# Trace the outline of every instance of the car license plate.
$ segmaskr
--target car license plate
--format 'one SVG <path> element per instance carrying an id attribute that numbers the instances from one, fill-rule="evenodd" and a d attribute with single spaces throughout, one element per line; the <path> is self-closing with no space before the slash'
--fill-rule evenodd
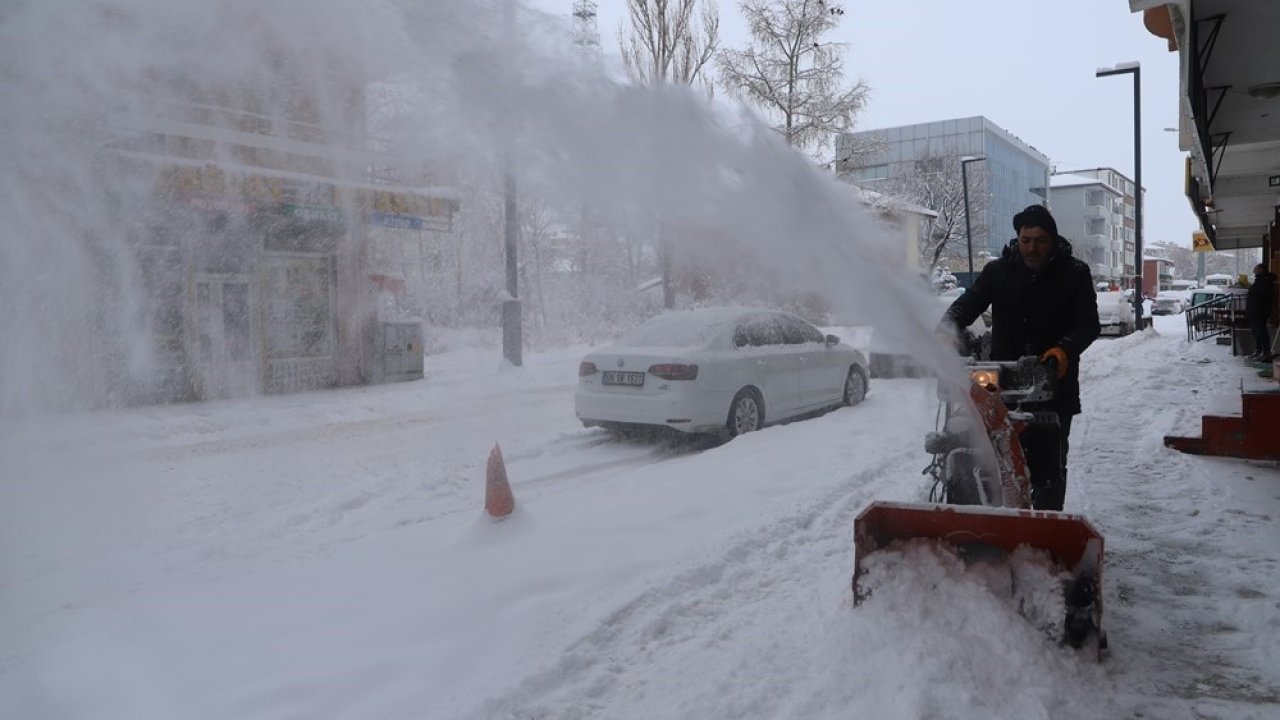
<path id="1" fill-rule="evenodd" d="M 603 384 L 608 385 L 643 386 L 644 382 L 645 373 L 641 372 L 604 371 L 602 375 L 602 380 Z"/>

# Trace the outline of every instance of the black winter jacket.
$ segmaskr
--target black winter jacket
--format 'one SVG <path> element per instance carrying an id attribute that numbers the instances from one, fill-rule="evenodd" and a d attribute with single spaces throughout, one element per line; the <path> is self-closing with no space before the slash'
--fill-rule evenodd
<path id="1" fill-rule="evenodd" d="M 1100 334 L 1096 295 L 1090 270 L 1086 264 L 1074 258 L 1071 245 L 1065 238 L 1057 237 L 1053 251 L 1039 270 L 1033 271 L 1025 265 L 1018 250 L 1016 238 L 1008 244 L 999 258 L 987 264 L 971 287 L 952 303 L 943 317 L 957 328 L 969 327 L 990 305 L 991 311 L 991 360 L 1014 360 L 1025 355 L 1040 355 L 1055 346 L 1065 349 L 1070 361 L 1065 377 L 1057 383 L 1052 406 L 1061 414 L 1074 415 L 1081 411 L 1079 396 L 1079 357 Z"/>
<path id="2" fill-rule="evenodd" d="M 1277 276 L 1269 271 L 1265 271 L 1260 275 L 1255 277 L 1247 292 L 1246 299 L 1246 318 L 1251 321 L 1261 318 L 1270 318 Z"/>

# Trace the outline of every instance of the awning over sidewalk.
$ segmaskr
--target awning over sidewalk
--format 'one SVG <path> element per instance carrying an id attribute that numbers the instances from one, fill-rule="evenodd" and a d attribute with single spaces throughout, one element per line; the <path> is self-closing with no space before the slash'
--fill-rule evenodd
<path id="1" fill-rule="evenodd" d="M 1215 249 L 1262 247 L 1280 205 L 1280 3 L 1251 0 L 1182 0 L 1170 3 L 1148 0 L 1130 0 L 1130 10 L 1144 12 L 1144 23 L 1153 34 L 1175 45 L 1181 59 L 1180 148 L 1190 153 L 1191 161 L 1187 179 L 1187 195 Z"/>

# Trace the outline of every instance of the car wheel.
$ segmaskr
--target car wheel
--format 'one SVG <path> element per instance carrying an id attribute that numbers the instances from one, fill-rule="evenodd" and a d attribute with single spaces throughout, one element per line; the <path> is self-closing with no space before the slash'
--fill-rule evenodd
<path id="1" fill-rule="evenodd" d="M 758 392 L 752 388 L 744 388 L 736 394 L 731 404 L 726 424 L 726 430 L 729 437 L 734 437 L 741 434 L 757 430 L 763 426 L 764 416 L 764 406 Z"/>
<path id="2" fill-rule="evenodd" d="M 868 387 L 868 382 L 866 377 L 862 370 L 856 366 L 852 366 L 849 371 L 844 385 L 843 402 L 844 406 L 850 406 L 857 405 L 865 399 Z"/>

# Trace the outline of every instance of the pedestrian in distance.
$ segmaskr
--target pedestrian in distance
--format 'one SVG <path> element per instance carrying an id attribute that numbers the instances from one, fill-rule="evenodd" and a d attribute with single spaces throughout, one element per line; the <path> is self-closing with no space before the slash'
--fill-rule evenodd
<path id="1" fill-rule="evenodd" d="M 1271 339 L 1268 326 L 1275 297 L 1277 276 L 1267 270 L 1265 265 L 1260 263 L 1253 268 L 1254 279 L 1247 292 L 1246 299 L 1245 315 L 1253 334 L 1255 350 L 1248 359 L 1266 359 L 1271 357 Z"/>

